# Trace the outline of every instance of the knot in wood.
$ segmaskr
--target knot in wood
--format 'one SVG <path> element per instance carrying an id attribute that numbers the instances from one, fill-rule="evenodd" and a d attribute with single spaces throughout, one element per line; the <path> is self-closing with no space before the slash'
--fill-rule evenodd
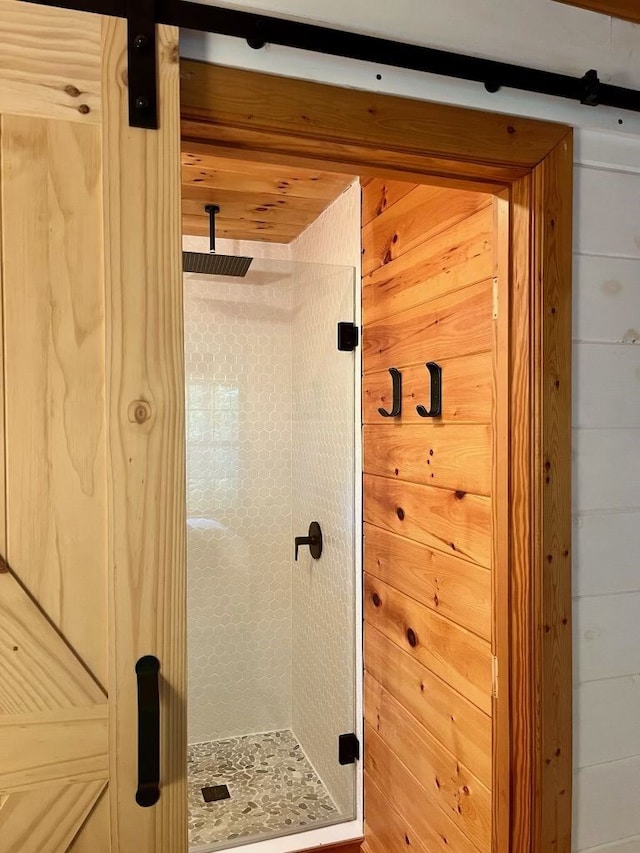
<path id="1" fill-rule="evenodd" d="M 143 424 L 151 418 L 152 412 L 151 406 L 147 401 L 141 400 L 136 400 L 130 404 L 128 412 L 129 421 L 132 423 Z"/>

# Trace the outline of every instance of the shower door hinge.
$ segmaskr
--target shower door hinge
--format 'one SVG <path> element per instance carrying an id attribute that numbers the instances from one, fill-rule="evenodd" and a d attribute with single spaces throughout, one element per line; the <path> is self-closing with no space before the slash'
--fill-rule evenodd
<path id="1" fill-rule="evenodd" d="M 337 325 L 337 347 L 339 351 L 354 351 L 359 343 L 359 329 L 353 322 L 339 322 Z"/>
<path id="2" fill-rule="evenodd" d="M 339 735 L 338 740 L 338 759 L 340 765 L 345 765 L 354 764 L 360 757 L 360 746 L 359 741 L 355 733 L 348 733 Z"/>

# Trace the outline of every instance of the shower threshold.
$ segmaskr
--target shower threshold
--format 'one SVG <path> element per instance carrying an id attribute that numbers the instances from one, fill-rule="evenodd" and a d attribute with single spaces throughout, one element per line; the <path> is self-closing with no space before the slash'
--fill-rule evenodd
<path id="1" fill-rule="evenodd" d="M 248 844 L 247 850 L 260 849 L 263 845 L 254 843 L 332 825 L 344 819 L 291 731 L 282 730 L 190 745 L 188 751 L 189 815 L 189 846 L 191 853 L 224 850 Z M 208 802 L 204 799 L 213 788 L 222 790 L 226 785 L 228 796 Z M 268 844 L 264 846 L 265 853 L 270 849 Z"/>

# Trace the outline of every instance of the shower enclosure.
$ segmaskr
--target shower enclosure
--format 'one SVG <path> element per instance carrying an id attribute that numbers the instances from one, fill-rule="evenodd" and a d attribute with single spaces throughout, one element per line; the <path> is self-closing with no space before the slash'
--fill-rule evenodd
<path id="1" fill-rule="evenodd" d="M 197 851 L 218 850 L 352 819 L 355 811 L 355 763 L 339 763 L 339 738 L 355 732 L 355 407 L 356 353 L 337 349 L 337 324 L 355 321 L 355 269 L 255 258 L 245 278 L 184 275 L 187 409 L 187 489 L 190 848 Z M 342 761 L 348 760 L 353 738 L 342 738 Z M 320 525 L 322 553 L 316 536 L 308 536 L 312 521 Z"/>

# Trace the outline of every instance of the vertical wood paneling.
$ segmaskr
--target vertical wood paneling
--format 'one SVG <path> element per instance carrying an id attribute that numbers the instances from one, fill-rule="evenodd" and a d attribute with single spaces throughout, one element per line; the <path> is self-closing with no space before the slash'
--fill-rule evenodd
<path id="1" fill-rule="evenodd" d="M 179 75 L 177 29 L 158 27 L 160 130 L 149 133 L 129 127 L 125 65 L 126 21 L 105 18 L 103 28 L 104 189 L 105 223 L 108 455 L 111 672 L 111 776 L 115 790 L 112 800 L 112 847 L 121 853 L 134 849 L 184 851 L 187 843 L 185 759 L 186 751 L 185 679 L 184 386 L 180 211 Z M 162 797 L 153 809 L 139 809 L 134 798 L 137 775 L 137 697 L 134 667 L 139 656 L 154 654 L 161 663 Z"/>
<path id="2" fill-rule="evenodd" d="M 101 20 L 99 16 L 60 8 L 52 9 L 35 4 L 25 5 L 15 0 L 0 0 L 0 18 L 2 25 L 0 32 L 0 113 L 57 119 L 85 124 L 101 124 Z"/>
<path id="3" fill-rule="evenodd" d="M 104 309 L 101 254 L 101 153 L 99 128 L 58 121 L 4 115 L 2 119 L 2 151 L 3 259 L 7 288 L 5 292 L 7 497 L 8 547 L 4 554 L 23 582 L 102 684 L 107 683 L 107 603 L 104 387 Z M 83 607 L 77 607 L 77 566 L 82 566 Z"/>
<path id="4" fill-rule="evenodd" d="M 364 275 L 363 330 L 365 420 L 364 469 L 365 564 L 372 569 L 365 582 L 365 620 L 367 624 L 365 717 L 367 721 L 365 803 L 370 789 L 376 812 L 367 823 L 372 849 L 381 844 L 397 850 L 403 837 L 415 840 L 416 849 L 446 846 L 452 850 L 490 851 L 492 843 L 492 797 L 487 785 L 480 824 L 473 806 L 466 821 L 467 798 L 452 802 L 456 795 L 441 762 L 448 748 L 454 765 L 470 755 L 466 741 L 481 749 L 481 730 L 490 731 L 492 706 L 492 631 L 485 629 L 485 639 L 458 626 L 477 623 L 469 608 L 470 596 L 484 596 L 478 607 L 491 620 L 493 449 L 493 349 L 495 300 L 494 215 L 491 197 L 417 187 L 363 226 Z M 443 399 L 459 401 L 471 422 L 456 424 L 457 403 L 445 403 L 448 423 L 409 416 L 383 419 L 377 409 L 389 405 L 389 366 L 408 373 L 409 382 L 403 388 L 403 408 L 415 410 L 420 392 L 418 365 L 443 360 Z M 440 602 L 438 573 L 430 583 L 421 581 L 417 550 L 430 554 L 428 548 L 453 554 L 459 568 L 469 567 L 456 576 L 457 596 Z M 438 691 L 424 694 L 429 672 L 481 710 L 482 723 L 468 711 L 466 722 L 456 716 L 458 731 L 454 737 L 431 704 L 438 701 Z M 392 675 L 381 668 L 379 656 L 385 646 L 378 633 L 386 637 L 388 655 L 395 647 L 414 660 Z M 480 766 L 492 767 L 491 748 L 487 742 Z M 372 184 L 363 190 L 364 208 L 375 208 L 378 199 L 367 200 Z M 416 703 L 415 676 L 426 707 Z M 487 376 L 468 371 L 472 362 L 483 368 Z M 473 403 L 481 387 L 485 396 L 480 407 Z M 424 804 L 419 811 L 410 804 L 418 799 Z M 483 569 L 461 561 L 460 556 L 479 564 Z M 441 768 L 432 779 L 434 760 Z M 402 557 L 389 561 L 390 552 Z M 465 367 L 448 371 L 451 364 Z M 375 685 L 382 678 L 386 689 Z"/>

